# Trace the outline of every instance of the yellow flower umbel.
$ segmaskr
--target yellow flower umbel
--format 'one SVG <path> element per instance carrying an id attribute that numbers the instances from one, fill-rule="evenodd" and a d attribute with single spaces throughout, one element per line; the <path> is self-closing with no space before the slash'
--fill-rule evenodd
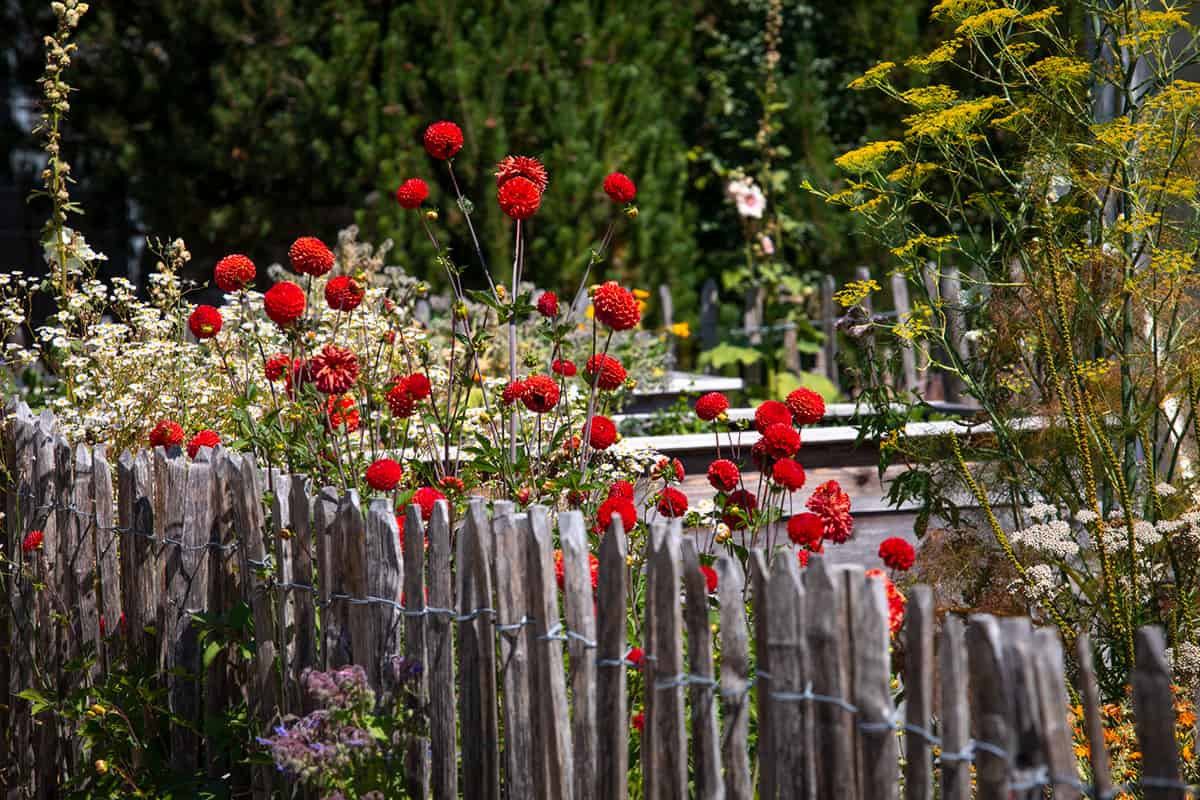
<path id="1" fill-rule="evenodd" d="M 847 308 L 861 303 L 871 292 L 880 290 L 880 285 L 873 279 L 855 281 L 848 283 L 841 289 L 834 294 L 834 300 L 839 303 L 842 307 Z"/>
<path id="2" fill-rule="evenodd" d="M 854 150 L 847 152 L 835 159 L 835 164 L 840 168 L 850 173 L 861 174 L 878 170 L 891 155 L 904 152 L 904 147 L 901 142 L 888 140 L 870 143 Z"/>
<path id="3" fill-rule="evenodd" d="M 690 338 L 690 324 L 686 321 L 682 321 L 677 323 L 672 324 L 669 328 L 670 333 L 679 338 Z"/>

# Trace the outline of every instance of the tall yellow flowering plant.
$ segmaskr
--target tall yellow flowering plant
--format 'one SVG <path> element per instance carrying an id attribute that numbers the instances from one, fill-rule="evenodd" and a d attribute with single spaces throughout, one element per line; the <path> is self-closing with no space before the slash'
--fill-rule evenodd
<path id="1" fill-rule="evenodd" d="M 974 434 L 931 455 L 903 437 L 903 416 L 882 415 L 875 433 L 886 441 L 885 460 L 910 464 L 893 488 L 893 499 L 917 498 L 936 511 L 956 512 L 950 493 L 965 486 L 983 509 L 985 524 L 1035 611 L 1060 627 L 1067 638 L 1088 629 L 1101 644 L 1101 672 L 1109 693 L 1119 693 L 1132 663 L 1132 633 L 1140 624 L 1162 623 L 1176 648 L 1194 648 L 1200 633 L 1197 599 L 1200 535 L 1194 500 L 1200 383 L 1197 254 L 1200 250 L 1200 219 L 1196 177 L 1200 159 L 1200 85 L 1180 77 L 1200 56 L 1196 35 L 1181 5 L 1150 8 L 1132 0 L 1081 3 L 1068 14 L 1057 7 L 1013 0 L 941 0 L 931 14 L 950 34 L 934 51 L 904 61 L 878 64 L 850 86 L 884 93 L 906 109 L 902 139 L 867 143 L 837 158 L 846 186 L 823 197 L 865 218 L 886 240 L 915 297 L 911 312 L 895 320 L 868 319 L 857 330 L 872 352 L 913 347 L 924 363 L 946 371 L 981 408 Z M 887 364 L 874 359 L 868 402 L 908 401 L 884 382 Z M 852 318 L 872 286 L 842 294 Z M 962 275 L 962 295 L 942 291 L 951 272 Z"/>

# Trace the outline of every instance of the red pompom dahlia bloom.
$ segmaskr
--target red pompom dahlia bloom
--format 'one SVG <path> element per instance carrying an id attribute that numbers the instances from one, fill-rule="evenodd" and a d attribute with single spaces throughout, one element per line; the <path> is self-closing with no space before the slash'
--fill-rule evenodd
<path id="1" fill-rule="evenodd" d="M 837 481 L 831 480 L 818 486 L 806 504 L 807 508 L 816 513 L 822 518 L 825 529 L 825 537 L 839 544 L 849 539 L 853 531 L 853 519 L 850 513 L 851 503 L 849 496 L 843 491 Z"/>
<path id="2" fill-rule="evenodd" d="M 711 392 L 701 396 L 696 402 L 695 409 L 697 416 L 702 420 L 708 422 L 715 420 L 727 411 L 729 407 L 729 401 L 723 394 L 716 392 Z"/>
<path id="3" fill-rule="evenodd" d="M 707 472 L 708 481 L 713 488 L 720 492 L 732 492 L 740 482 L 740 472 L 737 466 L 731 461 L 727 459 L 718 459 L 710 463 Z"/>
<path id="4" fill-rule="evenodd" d="M 825 404 L 821 395 L 807 388 L 798 388 L 787 396 L 785 403 L 791 411 L 795 424 L 799 425 L 812 424 L 821 420 L 825 414 Z"/>
<path id="5" fill-rule="evenodd" d="M 711 567 L 706 565 L 702 565 L 698 568 L 704 577 L 707 591 L 710 594 L 718 590 L 719 580 L 716 571 Z"/>
<path id="6" fill-rule="evenodd" d="M 428 398 L 431 393 L 431 384 L 429 379 L 424 373 L 413 373 L 403 379 L 403 385 L 408 392 L 417 400 L 422 400 Z"/>
<path id="7" fill-rule="evenodd" d="M 314 237 L 302 237 L 295 240 L 289 249 L 289 259 L 294 270 L 299 273 L 318 277 L 327 273 L 332 269 L 335 258 L 331 250 L 320 240 Z"/>
<path id="8" fill-rule="evenodd" d="M 347 433 L 352 433 L 358 430 L 361 421 L 355 400 L 350 394 L 341 396 L 331 395 L 326 399 L 325 412 L 326 416 L 325 425 L 327 430 L 336 430 L 344 425 Z"/>
<path id="9" fill-rule="evenodd" d="M 240 254 L 232 254 L 224 257 L 218 261 L 214 269 L 214 282 L 223 291 L 232 293 L 244 289 L 253 284 L 256 276 L 256 268 L 254 264 L 247 256 Z"/>
<path id="10" fill-rule="evenodd" d="M 461 128 L 455 123 L 448 121 L 439 121 L 428 126 L 424 133 L 423 140 L 424 146 L 429 155 L 440 160 L 445 160 L 451 158 L 461 150 L 464 140 Z"/>
<path id="11" fill-rule="evenodd" d="M 292 363 L 291 357 L 285 353 L 278 353 L 268 358 L 264 365 L 264 374 L 267 379 L 273 382 L 282 379 Z"/>
<path id="12" fill-rule="evenodd" d="M 508 155 L 497 164 L 495 175 L 498 189 L 511 179 L 521 177 L 532 183 L 539 193 L 544 193 L 548 185 L 548 173 L 541 161 L 533 157 Z"/>
<path id="13" fill-rule="evenodd" d="M 149 435 L 149 443 L 151 447 L 162 447 L 167 448 L 179 445 L 184 437 L 183 428 L 176 422 L 172 420 L 162 420 L 152 429 Z"/>
<path id="14" fill-rule="evenodd" d="M 415 504 L 420 508 L 422 519 L 428 521 L 432 515 L 435 503 L 440 500 L 447 500 L 446 496 L 438 490 L 432 487 L 426 486 L 418 489 L 414 492 L 409 502 Z M 402 503 L 397 509 L 398 513 L 402 513 L 409 503 Z"/>
<path id="15" fill-rule="evenodd" d="M 539 209 L 542 195 L 535 184 L 527 178 L 516 176 L 503 183 L 499 188 L 497 194 L 497 201 L 501 209 L 506 215 L 515 220 L 524 220 L 533 216 Z"/>
<path id="16" fill-rule="evenodd" d="M 637 511 L 631 499 L 619 496 L 612 496 L 601 503 L 597 511 L 597 521 L 601 533 L 608 531 L 614 517 L 620 517 L 625 532 L 631 531 L 637 523 Z"/>
<path id="17" fill-rule="evenodd" d="M 504 388 L 501 398 L 502 403 L 507 406 L 511 405 L 517 400 L 522 398 L 525 392 L 525 383 L 519 379 L 511 382 Z"/>
<path id="18" fill-rule="evenodd" d="M 361 285 L 351 276 L 339 275 L 329 280 L 325 287 L 324 293 L 327 304 L 330 309 L 337 311 L 351 311 L 360 305 L 365 296 L 365 292 Z"/>
<path id="19" fill-rule="evenodd" d="M 550 411 L 558 404 L 560 397 L 560 390 L 558 384 L 552 379 L 547 376 L 538 374 L 528 377 L 524 382 L 524 390 L 521 399 L 526 408 L 535 413 L 542 414 Z"/>
<path id="20" fill-rule="evenodd" d="M 781 424 L 789 426 L 792 424 L 792 413 L 786 404 L 778 401 L 768 400 L 763 403 L 756 409 L 754 418 L 756 430 L 760 433 L 765 433 L 770 426 L 776 424 Z"/>
<path id="21" fill-rule="evenodd" d="M 627 378 L 627 373 L 619 360 L 606 354 L 598 354 L 589 358 L 585 365 L 585 374 L 590 384 L 594 380 L 599 390 L 610 391 L 620 388 Z M 596 377 L 598 371 L 598 380 Z"/>
<path id="22" fill-rule="evenodd" d="M 205 340 L 216 336 L 222 328 L 223 320 L 220 311 L 211 305 L 198 305 L 192 312 L 188 319 L 188 327 L 197 340 Z"/>
<path id="23" fill-rule="evenodd" d="M 764 444 L 765 454 L 772 459 L 789 458 L 797 452 L 801 444 L 800 433 L 790 425 L 790 421 L 786 424 L 776 423 L 769 426 L 764 431 L 761 440 Z"/>
<path id="24" fill-rule="evenodd" d="M 399 205 L 403 208 L 411 210 L 419 208 L 429 195 L 428 183 L 419 178 L 410 178 L 402 183 L 395 192 L 395 197 Z"/>
<path id="25" fill-rule="evenodd" d="M 613 172 L 606 177 L 603 182 L 603 188 L 605 192 L 615 203 L 624 204 L 631 202 L 635 198 L 637 189 L 633 181 L 623 173 Z"/>
<path id="26" fill-rule="evenodd" d="M 267 315 L 271 320 L 281 327 L 287 327 L 303 316 L 306 306 L 306 297 L 303 289 L 295 283 L 288 281 L 283 281 L 273 285 L 264 295 L 264 308 Z"/>
<path id="27" fill-rule="evenodd" d="M 885 565 L 892 569 L 900 571 L 906 571 L 912 567 L 915 560 L 915 552 L 913 546 L 903 538 L 897 537 L 889 537 L 880 544 L 878 554 Z"/>
<path id="28" fill-rule="evenodd" d="M 635 495 L 635 490 L 633 484 L 628 481 L 622 480 L 616 480 L 609 487 L 606 496 L 610 498 L 615 497 L 620 497 L 632 501 Z"/>
<path id="29" fill-rule="evenodd" d="M 865 576 L 883 581 L 887 598 L 889 614 L 889 626 L 890 632 L 893 636 L 900 630 L 904 618 L 906 603 L 906 597 L 896 589 L 895 585 L 883 571 L 877 568 L 865 570 Z"/>
<path id="30" fill-rule="evenodd" d="M 359 365 L 357 357 L 351 350 L 327 343 L 321 352 L 310 361 L 313 379 L 318 390 L 324 394 L 343 394 L 353 386 L 359 374 Z"/>
<path id="31" fill-rule="evenodd" d="M 688 511 L 688 498 L 683 492 L 673 487 L 665 487 L 658 493 L 656 505 L 658 512 L 664 516 L 674 518 L 683 516 Z"/>
<path id="32" fill-rule="evenodd" d="M 609 281 L 597 287 L 592 295 L 595 319 L 607 327 L 615 331 L 625 331 L 633 328 L 640 322 L 641 314 L 637 301 L 631 292 L 614 281 Z"/>
<path id="33" fill-rule="evenodd" d="M 805 472 L 799 463 L 790 458 L 782 458 L 772 468 L 772 479 L 777 484 L 790 492 L 794 492 L 802 488 L 806 480 Z"/>
<path id="34" fill-rule="evenodd" d="M 577 367 L 573 361 L 565 359 L 555 359 L 552 363 L 552 372 L 567 377 L 574 377 L 577 373 Z"/>
<path id="35" fill-rule="evenodd" d="M 794 515 L 788 520 L 787 531 L 789 538 L 794 544 L 811 549 L 818 549 L 824 534 L 824 523 L 819 516 L 810 512 L 803 512 Z"/>
<path id="36" fill-rule="evenodd" d="M 536 306 L 538 312 L 543 316 L 549 318 L 557 317 L 559 310 L 559 301 L 555 292 L 551 291 L 545 291 L 539 297 Z"/>
<path id="37" fill-rule="evenodd" d="M 44 534 L 41 529 L 30 531 L 23 539 L 21 547 L 23 553 L 28 554 L 43 548 L 44 540 Z"/>
<path id="38" fill-rule="evenodd" d="M 617 436 L 616 426 L 608 417 L 597 415 L 591 418 L 590 433 L 588 439 L 589 445 L 594 449 L 600 451 L 606 450 L 616 442 Z"/>
<path id="39" fill-rule="evenodd" d="M 394 489 L 403 477 L 403 471 L 401 465 L 393 459 L 387 458 L 381 458 L 373 462 L 366 470 L 364 476 L 367 484 L 372 488 L 378 491 L 390 491 Z"/>
<path id="40" fill-rule="evenodd" d="M 210 429 L 205 429 L 198 432 L 188 443 L 186 448 L 189 458 L 194 460 L 201 447 L 215 448 L 221 443 L 221 439 L 217 433 Z"/>

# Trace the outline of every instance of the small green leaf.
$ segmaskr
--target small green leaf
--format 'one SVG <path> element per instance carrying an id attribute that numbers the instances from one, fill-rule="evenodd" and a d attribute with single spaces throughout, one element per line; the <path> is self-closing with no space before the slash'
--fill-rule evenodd
<path id="1" fill-rule="evenodd" d="M 218 642 L 210 642 L 205 649 L 202 662 L 205 669 L 209 667 L 211 663 L 222 649 L 222 645 Z"/>

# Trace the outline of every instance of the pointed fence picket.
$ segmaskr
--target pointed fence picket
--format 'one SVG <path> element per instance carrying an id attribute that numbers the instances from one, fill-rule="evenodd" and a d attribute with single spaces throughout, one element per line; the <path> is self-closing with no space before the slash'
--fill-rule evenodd
<path id="1" fill-rule="evenodd" d="M 804 569 L 790 550 L 750 552 L 746 567 L 727 553 L 716 558 L 717 593 L 706 590 L 697 543 L 661 520 L 633 546 L 618 521 L 599 538 L 594 579 L 583 515 L 473 500 L 460 520 L 441 502 L 427 521 L 415 505 L 406 509 L 401 537 L 391 500 L 318 489 L 302 476 L 271 475 L 277 498 L 270 516 L 263 505 L 266 475 L 251 456 L 204 448 L 191 460 L 177 450 L 119 454 L 113 469 L 103 448 L 68 448 L 50 415 L 36 417 L 18 405 L 4 424 L 4 552 L 20 556 L 3 564 L 0 678 L 14 701 L 0 708 L 0 779 L 12 797 L 52 797 L 81 765 L 76 737 L 48 711 L 32 719 L 29 688 L 47 695 L 90 684 L 133 661 L 158 669 L 175 718 L 156 721 L 159 746 L 175 766 L 232 781 L 237 794 L 265 799 L 290 790 L 288 778 L 258 765 L 243 774 L 196 732 L 244 697 L 255 725 L 265 732 L 309 702 L 298 691 L 305 668 L 360 663 L 381 696 L 392 696 L 399 656 L 421 662 L 421 680 L 409 687 L 424 733 L 405 744 L 404 773 L 412 797 L 531 797 L 624 799 L 636 779 L 649 798 L 894 798 L 905 797 L 982 798 L 1111 796 L 1110 781 L 1099 700 L 1085 636 L 1076 643 L 1075 660 L 1096 785 L 1082 785 L 1069 726 L 1063 652 L 1056 630 L 1034 630 L 1028 620 L 946 616 L 937 635 L 931 592 L 920 586 L 911 590 L 905 631 L 905 715 L 894 704 L 887 601 L 881 583 L 856 567 L 833 566 L 815 555 Z M 1137 734 L 1145 759 L 1144 797 L 1183 798 L 1170 679 L 1160 630 L 1138 631 L 1133 691 Z M 250 668 L 236 671 L 220 655 L 201 661 L 197 614 L 223 615 L 240 601 L 248 606 L 254 645 Z M 629 661 L 626 622 L 638 595 L 646 602 L 640 666 Z M 642 775 L 629 771 L 629 736 L 641 737 Z M 35 528 L 44 532 L 43 549 L 21 554 L 21 541 Z M 64 669 L 76 657 L 99 660 L 84 670 Z M 645 710 L 645 727 L 631 734 L 631 714 Z"/>

